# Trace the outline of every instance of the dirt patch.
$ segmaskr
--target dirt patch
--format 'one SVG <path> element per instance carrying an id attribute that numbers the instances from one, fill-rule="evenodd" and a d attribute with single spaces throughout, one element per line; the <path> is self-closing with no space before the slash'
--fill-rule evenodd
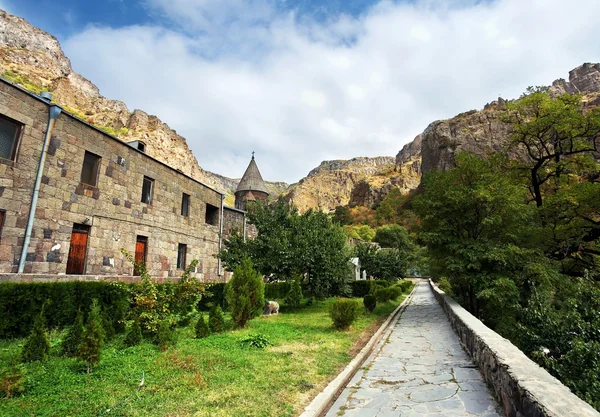
<path id="1" fill-rule="evenodd" d="M 361 334 L 358 340 L 354 344 L 348 353 L 353 357 L 355 357 L 369 341 L 374 334 L 385 321 L 389 317 L 385 316 L 386 317 L 381 317 L 376 321 L 370 324 Z"/>

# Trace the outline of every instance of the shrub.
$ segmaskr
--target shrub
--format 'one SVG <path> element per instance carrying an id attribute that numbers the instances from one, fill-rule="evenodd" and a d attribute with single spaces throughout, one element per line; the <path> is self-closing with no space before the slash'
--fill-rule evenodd
<path id="1" fill-rule="evenodd" d="M 84 327 L 83 322 L 83 314 L 80 309 L 77 315 L 74 324 L 69 328 L 67 333 L 61 344 L 61 348 L 63 355 L 73 357 L 77 355 L 80 346 L 83 340 Z"/>
<path id="2" fill-rule="evenodd" d="M 373 312 L 376 307 L 377 302 L 375 296 L 371 294 L 368 294 L 364 296 L 363 301 L 364 306 L 369 312 Z"/>
<path id="3" fill-rule="evenodd" d="M 105 309 L 102 313 L 102 325 L 104 332 L 106 341 L 113 339 L 116 333 L 114 328 L 113 321 L 114 319 L 109 315 L 111 314 L 107 311 Z"/>
<path id="4" fill-rule="evenodd" d="M 219 305 L 215 305 L 211 310 L 209 314 L 209 319 L 208 323 L 210 331 L 214 333 L 219 333 L 225 331 L 225 322 L 222 309 Z"/>
<path id="5" fill-rule="evenodd" d="M 3 370 L 0 374 L 0 397 L 9 398 L 22 394 L 25 390 L 25 370 L 22 365 L 14 364 L 13 365 Z"/>
<path id="6" fill-rule="evenodd" d="M 370 293 L 372 288 L 374 285 L 374 281 L 366 280 L 357 280 L 350 283 L 352 294 L 352 296 L 358 298 L 363 297 Z"/>
<path id="7" fill-rule="evenodd" d="M 412 281 L 408 280 L 402 280 L 396 285 L 400 286 L 400 287 L 404 293 L 409 293 L 413 285 Z"/>
<path id="8" fill-rule="evenodd" d="M 215 305 L 226 306 L 225 291 L 226 283 L 211 283 L 206 285 L 205 290 L 203 296 L 200 300 L 197 305 L 197 311 L 209 311 Z"/>
<path id="9" fill-rule="evenodd" d="M 128 307 L 128 303 L 122 301 L 125 300 L 119 300 L 115 307 L 114 311 L 113 320 L 112 322 L 115 334 L 121 334 L 125 333 L 126 329 L 126 318 Z M 106 311 L 108 307 L 104 307 Z"/>
<path id="10" fill-rule="evenodd" d="M 139 322 L 136 318 L 133 322 L 126 335 L 124 340 L 124 344 L 129 347 L 135 346 L 139 345 L 142 341 L 141 327 Z"/>
<path id="11" fill-rule="evenodd" d="M 242 348 L 254 348 L 263 349 L 267 347 L 272 345 L 268 338 L 262 334 L 258 333 L 251 333 L 239 341 Z"/>
<path id="12" fill-rule="evenodd" d="M 39 360 L 44 360 L 47 358 L 50 348 L 50 341 L 45 327 L 44 306 L 37 317 L 30 335 L 24 345 L 22 352 L 22 358 L 23 362 L 29 362 Z"/>
<path id="13" fill-rule="evenodd" d="M 397 298 L 402 294 L 402 289 L 398 286 L 393 286 L 385 288 L 380 288 L 375 290 L 374 294 L 377 302 L 383 303 Z"/>
<path id="14" fill-rule="evenodd" d="M 284 299 L 290 291 L 291 287 L 291 282 L 274 282 L 265 284 L 265 291 L 264 296 L 266 300 Z"/>
<path id="15" fill-rule="evenodd" d="M 443 291 L 446 295 L 452 296 L 453 294 L 451 282 L 445 277 L 444 277 L 439 281 L 438 285 L 439 289 Z"/>
<path id="16" fill-rule="evenodd" d="M 244 328 L 248 321 L 260 314 L 264 305 L 264 285 L 261 274 L 254 270 L 251 260 L 246 257 L 236 268 L 233 277 L 228 283 L 226 289 L 226 296 L 228 304 L 232 314 L 232 321 L 235 327 Z"/>
<path id="17" fill-rule="evenodd" d="M 159 324 L 158 330 L 155 341 L 157 345 L 158 344 L 160 351 L 164 351 L 175 344 L 175 334 L 173 330 L 169 321 L 167 320 L 161 320 Z"/>
<path id="18" fill-rule="evenodd" d="M 199 318 L 195 328 L 196 334 L 196 338 L 205 338 L 209 336 L 210 336 L 210 330 L 207 322 L 204 315 L 201 315 Z"/>
<path id="19" fill-rule="evenodd" d="M 289 292 L 287 294 L 286 301 L 286 305 L 290 307 L 296 308 L 300 306 L 303 297 L 302 290 L 299 280 L 294 279 L 291 284 Z"/>
<path id="20" fill-rule="evenodd" d="M 343 298 L 339 298 L 330 305 L 329 314 L 333 322 L 334 329 L 346 329 L 357 319 L 359 310 L 358 302 L 355 300 Z"/>
<path id="21" fill-rule="evenodd" d="M 94 298 L 88 318 L 83 337 L 83 340 L 78 353 L 79 358 L 87 363 L 87 373 L 90 373 L 92 367 L 99 363 L 101 356 L 101 352 L 104 342 L 104 331 L 102 327 L 102 319 L 98 302 Z"/>

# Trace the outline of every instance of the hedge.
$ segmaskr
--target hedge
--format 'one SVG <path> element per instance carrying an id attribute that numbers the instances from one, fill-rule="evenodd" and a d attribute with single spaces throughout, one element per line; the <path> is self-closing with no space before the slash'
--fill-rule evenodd
<path id="1" fill-rule="evenodd" d="M 398 281 L 384 280 L 358 280 L 350 282 L 350 286 L 352 291 L 352 297 L 360 298 L 370 293 L 373 286 L 382 287 L 388 287 L 397 282 Z"/>
<path id="2" fill-rule="evenodd" d="M 72 325 L 80 308 L 87 315 L 93 299 L 97 299 L 101 308 L 111 310 L 121 303 L 129 305 L 128 292 L 121 287 L 107 282 L 88 282 L 74 281 L 61 283 L 0 283 L 0 338 L 24 337 L 30 332 L 35 318 L 45 303 L 46 326 L 50 328 L 61 328 Z"/>

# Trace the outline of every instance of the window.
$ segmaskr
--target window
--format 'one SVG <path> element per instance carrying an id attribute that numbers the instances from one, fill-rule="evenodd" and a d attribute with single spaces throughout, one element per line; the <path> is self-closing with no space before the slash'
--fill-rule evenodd
<path id="1" fill-rule="evenodd" d="M 137 149 L 143 152 L 145 152 L 145 148 L 146 146 L 144 142 L 138 141 L 137 145 Z"/>
<path id="2" fill-rule="evenodd" d="M 20 140 L 22 128 L 23 125 L 11 119 L 9 119 L 3 116 L 0 116 L 0 157 L 9 160 L 15 160 L 18 146 Z"/>
<path id="3" fill-rule="evenodd" d="M 92 153 L 85 151 L 80 181 L 82 183 L 96 187 L 98 182 L 98 175 L 100 164 L 101 157 Z"/>
<path id="4" fill-rule="evenodd" d="M 148 177 L 144 176 L 143 181 L 142 194 L 141 198 L 141 202 L 149 204 L 153 203 L 152 202 L 153 194 L 153 190 L 154 180 Z"/>
<path id="5" fill-rule="evenodd" d="M 218 224 L 219 209 L 216 207 L 212 205 L 207 203 L 206 206 L 206 214 L 205 221 L 207 224 L 216 225 Z"/>
<path id="6" fill-rule="evenodd" d="M 181 214 L 183 216 L 188 217 L 189 215 L 190 195 L 183 193 L 182 197 Z"/>
<path id="7" fill-rule="evenodd" d="M 5 210 L 0 210 L 0 240 L 1 238 L 3 227 L 5 222 L 6 212 Z"/>
<path id="8" fill-rule="evenodd" d="M 177 269 L 185 269 L 186 265 L 186 261 L 187 245 L 185 244 L 181 244 L 181 242 L 178 246 L 177 267 Z"/>

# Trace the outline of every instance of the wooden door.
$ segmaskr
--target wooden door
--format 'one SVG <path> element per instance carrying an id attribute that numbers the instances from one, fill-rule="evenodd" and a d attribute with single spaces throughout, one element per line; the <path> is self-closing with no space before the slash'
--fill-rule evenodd
<path id="1" fill-rule="evenodd" d="M 138 236 L 136 241 L 135 256 L 135 261 L 136 265 L 139 263 L 144 263 L 144 265 L 146 261 L 147 245 L 147 238 L 142 236 Z M 134 270 L 134 276 L 141 276 L 141 271 L 135 265 Z"/>
<path id="2" fill-rule="evenodd" d="M 84 274 L 87 244 L 89 232 L 89 227 L 82 225 L 74 225 L 72 233 L 70 247 L 68 257 L 66 272 L 68 274 Z"/>

